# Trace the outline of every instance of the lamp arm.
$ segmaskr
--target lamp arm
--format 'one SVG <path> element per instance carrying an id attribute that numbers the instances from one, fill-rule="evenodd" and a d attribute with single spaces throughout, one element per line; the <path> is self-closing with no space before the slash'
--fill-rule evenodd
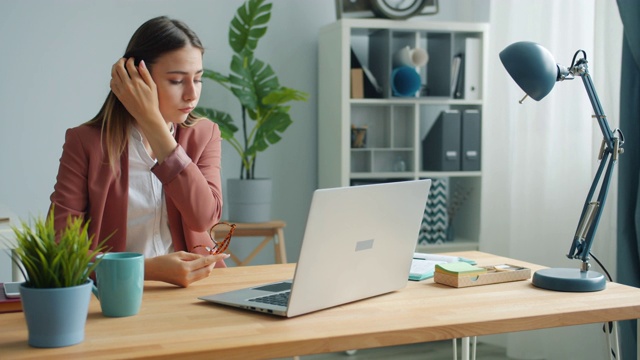
<path id="1" fill-rule="evenodd" d="M 581 259 L 587 268 L 583 270 L 588 270 L 589 255 L 601 215 L 603 211 L 615 163 L 612 156 L 606 152 L 599 166 L 586 199 L 574 238 L 569 252 L 566 257 L 574 259 Z M 598 196 L 596 201 L 593 201 L 593 197 L 598 186 L 605 166 L 606 168 Z"/>
<path id="2" fill-rule="evenodd" d="M 599 125 L 605 142 L 609 149 L 614 149 L 614 135 L 606 119 L 606 116 L 600 102 L 591 77 L 589 73 L 586 59 L 579 59 L 575 66 L 570 69 L 570 73 L 581 77 L 593 109 L 595 118 Z"/>
<path id="3" fill-rule="evenodd" d="M 586 199 L 573 241 L 567 257 L 574 259 L 581 259 L 583 263 L 582 270 L 589 271 L 590 252 L 598 225 L 605 203 L 615 163 L 623 149 L 621 147 L 624 141 L 621 131 L 616 130 L 620 137 L 615 136 L 608 123 L 589 73 L 586 59 L 581 59 L 570 69 L 570 73 L 581 77 L 594 111 L 594 115 L 603 135 L 603 142 L 599 157 L 601 162 L 599 166 Z M 604 174 L 596 202 L 592 200 L 606 166 Z"/>

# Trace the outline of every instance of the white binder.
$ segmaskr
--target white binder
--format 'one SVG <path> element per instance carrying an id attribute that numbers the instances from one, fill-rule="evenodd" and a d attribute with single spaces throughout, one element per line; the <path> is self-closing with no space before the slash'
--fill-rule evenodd
<path id="1" fill-rule="evenodd" d="M 464 79 L 464 100 L 477 100 L 481 99 L 481 82 L 482 55 L 481 39 L 468 37 L 465 41 Z"/>

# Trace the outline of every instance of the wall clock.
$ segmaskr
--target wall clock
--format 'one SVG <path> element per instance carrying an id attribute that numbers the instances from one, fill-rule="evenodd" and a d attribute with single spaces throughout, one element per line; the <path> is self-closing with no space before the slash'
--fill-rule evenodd
<path id="1" fill-rule="evenodd" d="M 371 8 L 376 15 L 392 19 L 406 19 L 412 16 L 419 14 L 422 10 L 426 3 L 426 0 L 370 0 Z"/>
<path id="2" fill-rule="evenodd" d="M 434 15 L 439 12 L 438 0 L 424 0 L 420 1 L 412 0 L 335 0 L 336 4 L 336 11 L 337 19 L 346 18 L 366 18 L 379 17 L 395 19 L 405 19 L 413 16 Z M 376 3 L 376 12 L 373 11 L 374 5 Z"/>

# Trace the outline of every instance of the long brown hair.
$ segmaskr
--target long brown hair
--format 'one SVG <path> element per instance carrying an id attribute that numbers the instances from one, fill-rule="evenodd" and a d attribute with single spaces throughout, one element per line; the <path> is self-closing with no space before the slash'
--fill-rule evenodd
<path id="1" fill-rule="evenodd" d="M 204 55 L 204 49 L 197 35 L 185 24 L 179 20 L 171 19 L 165 16 L 160 16 L 147 21 L 137 29 L 130 40 L 123 58 L 135 57 L 136 67 L 140 60 L 144 60 L 149 70 L 159 57 L 168 52 L 182 48 L 188 45 L 198 48 Z M 100 127 L 102 140 L 105 144 L 109 163 L 113 172 L 119 174 L 118 168 L 119 160 L 127 145 L 133 118 L 111 90 L 102 107 L 96 116 L 85 124 Z M 185 121 L 181 126 L 191 127 L 199 118 L 190 113 Z"/>

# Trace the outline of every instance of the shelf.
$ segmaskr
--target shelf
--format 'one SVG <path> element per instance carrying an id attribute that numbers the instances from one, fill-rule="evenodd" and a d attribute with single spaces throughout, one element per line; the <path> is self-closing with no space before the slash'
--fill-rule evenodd
<path id="1" fill-rule="evenodd" d="M 437 245 L 420 246 L 427 252 L 474 250 L 479 249 L 482 188 L 482 146 L 484 135 L 482 113 L 487 92 L 488 36 L 489 25 L 484 23 L 412 22 L 377 19 L 343 19 L 320 29 L 318 59 L 319 66 L 318 127 L 318 183 L 320 188 L 361 185 L 382 182 L 433 179 L 435 185 L 425 208 L 422 238 L 432 242 L 441 240 L 443 227 L 456 235 L 455 241 Z M 407 73 L 410 84 L 420 84 L 415 90 L 401 91 L 406 97 L 396 96 L 400 82 L 395 82 L 398 68 L 397 54 L 407 48 L 427 51 L 428 63 L 413 67 L 417 74 Z M 356 70 L 352 84 L 352 68 L 363 68 L 364 78 Z M 437 207 L 438 215 L 426 214 Z M 373 83 L 378 84 L 379 92 L 374 89 Z M 460 74 L 471 74 L 468 79 Z"/>
<path id="2" fill-rule="evenodd" d="M 408 98 L 393 97 L 391 98 L 368 98 L 356 99 L 350 98 L 349 102 L 354 105 L 362 104 L 363 105 L 411 105 L 415 104 L 422 105 L 457 105 L 461 106 L 466 105 L 482 105 L 483 101 L 481 99 L 477 100 L 454 99 L 450 97 L 422 97 Z"/>

